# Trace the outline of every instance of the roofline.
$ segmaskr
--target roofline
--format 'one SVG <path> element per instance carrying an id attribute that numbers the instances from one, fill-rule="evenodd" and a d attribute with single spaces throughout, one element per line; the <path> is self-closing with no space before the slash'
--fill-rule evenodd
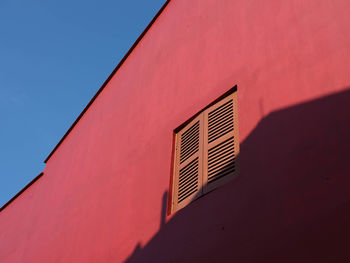
<path id="1" fill-rule="evenodd" d="M 101 92 L 105 88 L 107 84 L 112 78 L 123 64 L 138 44 L 163 11 L 169 3 L 172 0 L 167 0 L 144 30 L 134 43 L 115 68 L 102 85 L 97 92 L 83 110 L 64 135 L 45 160 L 44 163 L 47 163 L 48 161 L 69 134 L 73 129 L 85 113 L 93 103 Z M 3 209 L 2 207 L 0 211 Z"/>
<path id="2" fill-rule="evenodd" d="M 24 187 L 14 196 L 6 203 L 0 208 L 0 212 L 1 212 L 8 206 L 18 197 L 33 184 L 45 174 L 42 172 L 38 175 Z"/>

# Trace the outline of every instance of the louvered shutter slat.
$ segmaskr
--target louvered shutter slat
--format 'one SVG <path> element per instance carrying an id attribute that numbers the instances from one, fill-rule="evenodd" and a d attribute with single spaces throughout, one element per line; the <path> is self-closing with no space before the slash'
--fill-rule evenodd
<path id="1" fill-rule="evenodd" d="M 202 191 L 202 174 L 203 152 L 203 115 L 200 115 L 183 128 L 176 136 L 176 150 L 174 188 L 173 211 L 176 211 L 189 203 L 198 197 L 199 197 Z"/>
<path id="2" fill-rule="evenodd" d="M 203 173 L 203 189 L 204 193 L 208 192 L 232 179 L 237 173 L 237 157 L 239 152 L 238 135 L 237 97 L 236 92 L 230 95 L 204 111 L 204 156 L 203 160 L 204 164 Z"/>
<path id="3" fill-rule="evenodd" d="M 202 195 L 226 183 L 238 174 L 238 157 L 239 153 L 238 124 L 237 91 L 232 93 L 213 105 L 205 109 L 195 118 L 176 133 L 175 149 L 174 172 L 172 192 L 172 202 L 171 211 L 174 212 L 186 206 L 191 202 Z"/>

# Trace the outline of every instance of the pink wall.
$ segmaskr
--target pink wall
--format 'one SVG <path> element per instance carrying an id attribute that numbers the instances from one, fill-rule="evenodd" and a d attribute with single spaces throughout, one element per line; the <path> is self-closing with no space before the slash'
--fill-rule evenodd
<path id="1" fill-rule="evenodd" d="M 173 0 L 168 6 L 48 162 L 43 176 L 5 209 L 0 214 L 0 262 L 172 262 L 235 262 L 346 262 L 350 259 L 346 246 L 350 240 L 350 194 L 348 190 L 350 170 L 347 163 L 350 127 L 350 64 L 350 16 L 350 2 L 346 0 L 295 1 L 219 0 Z M 239 178 L 196 201 L 173 216 L 165 218 L 166 193 L 169 186 L 173 129 L 225 92 L 238 83 L 241 151 L 241 174 Z"/>

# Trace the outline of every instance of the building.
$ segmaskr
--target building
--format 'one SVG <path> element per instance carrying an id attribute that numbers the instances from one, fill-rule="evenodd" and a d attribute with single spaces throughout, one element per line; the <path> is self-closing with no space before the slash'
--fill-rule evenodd
<path id="1" fill-rule="evenodd" d="M 350 2 L 346 0 L 303 1 L 299 0 L 278 1 L 236 0 L 175 0 L 167 2 L 117 67 L 47 159 L 44 172 L 0 211 L 0 262 L 260 262 L 349 262 L 348 246 L 350 239 L 350 169 L 348 163 L 350 139 L 350 30 Z M 174 130 L 237 84 L 239 118 L 240 168 L 239 176 L 173 214 L 169 213 L 169 197 L 174 149 Z"/>

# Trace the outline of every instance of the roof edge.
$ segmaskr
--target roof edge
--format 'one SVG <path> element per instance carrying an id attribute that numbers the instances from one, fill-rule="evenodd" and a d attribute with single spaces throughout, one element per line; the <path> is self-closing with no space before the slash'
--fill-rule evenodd
<path id="1" fill-rule="evenodd" d="M 85 113 L 93 103 L 101 92 L 123 64 L 135 48 L 157 19 L 169 3 L 172 0 L 167 0 L 160 9 L 137 39 L 118 64 L 99 89 L 80 114 L 67 131 L 61 139 L 48 156 L 44 161 L 44 163 L 47 163 L 48 161 L 56 151 L 76 125 Z M 2 207 L 0 210 L 1 211 Z"/>
<path id="2" fill-rule="evenodd" d="M 14 196 L 7 202 L 1 207 L 0 208 L 0 212 L 1 212 L 8 206 L 18 197 L 32 185 L 45 174 L 42 172 L 38 175 L 31 181 L 25 186 Z"/>

